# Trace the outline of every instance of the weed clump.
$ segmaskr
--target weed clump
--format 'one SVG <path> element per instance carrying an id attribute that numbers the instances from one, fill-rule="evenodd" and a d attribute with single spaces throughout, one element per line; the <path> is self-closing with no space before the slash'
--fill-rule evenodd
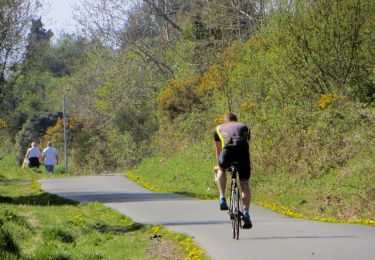
<path id="1" fill-rule="evenodd" d="M 75 259 L 71 252 L 64 250 L 55 245 L 55 244 L 52 243 L 44 247 L 42 247 L 34 254 L 32 259 L 44 259 L 63 260 L 68 260 Z"/>
<path id="2" fill-rule="evenodd" d="M 5 257 L 10 255 L 13 256 L 19 256 L 20 254 L 20 248 L 17 242 L 13 233 L 13 230 L 6 225 L 2 225 L 0 228 L 0 256 Z"/>
<path id="3" fill-rule="evenodd" d="M 70 244 L 75 242 L 75 238 L 71 232 L 64 227 L 60 226 L 56 227 L 54 227 L 52 228 L 46 229 L 44 233 L 46 240 L 57 240 L 61 242 Z"/>
<path id="4" fill-rule="evenodd" d="M 5 212 L 0 213 L 0 226 L 7 222 L 11 222 L 23 227 L 30 229 L 31 228 L 25 217 L 17 215 L 11 211 L 7 210 L 3 211 Z"/>

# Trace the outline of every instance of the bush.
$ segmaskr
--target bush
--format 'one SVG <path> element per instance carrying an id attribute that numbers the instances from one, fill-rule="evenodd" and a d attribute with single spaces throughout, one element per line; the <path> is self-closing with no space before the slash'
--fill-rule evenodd
<path id="1" fill-rule="evenodd" d="M 183 116 L 195 110 L 203 110 L 204 105 L 202 100 L 198 93 L 199 77 L 194 77 L 181 82 L 171 81 L 168 87 L 159 95 L 158 100 L 158 105 L 160 109 L 163 116 L 170 120 L 173 120 L 181 116 Z"/>

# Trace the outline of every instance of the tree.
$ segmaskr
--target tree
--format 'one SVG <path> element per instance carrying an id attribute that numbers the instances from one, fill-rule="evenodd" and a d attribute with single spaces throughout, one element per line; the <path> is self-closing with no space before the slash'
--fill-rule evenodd
<path id="1" fill-rule="evenodd" d="M 75 71 L 81 66 L 83 66 L 85 59 L 89 52 L 92 44 L 86 39 L 82 37 L 68 34 L 64 34 L 58 39 L 57 43 L 53 44 L 50 49 L 48 54 L 47 61 L 48 70 L 55 76 L 60 77 L 70 75 Z"/>
<path id="2" fill-rule="evenodd" d="M 174 76 L 174 68 L 163 57 L 163 49 L 180 36 L 182 31 L 181 27 L 176 21 L 178 14 L 184 10 L 181 6 L 180 1 L 164 0 L 159 1 L 151 0 L 146 0 L 139 2 L 134 2 L 127 0 L 105 0 L 99 1 L 83 0 L 81 6 L 76 8 L 76 13 L 75 17 L 81 26 L 83 32 L 91 39 L 99 39 L 105 45 L 115 49 L 122 48 L 131 49 L 143 58 L 150 61 L 164 74 L 166 78 Z"/>
<path id="3" fill-rule="evenodd" d="M 51 39 L 53 35 L 52 30 L 46 30 L 42 22 L 41 17 L 32 21 L 30 32 L 27 39 L 26 56 L 24 64 L 24 68 L 27 72 L 26 74 L 32 71 L 39 72 L 45 71 L 48 67 L 46 66 L 48 53 L 50 49 L 51 45 Z"/>
<path id="4" fill-rule="evenodd" d="M 197 0 L 195 9 L 198 14 L 201 21 L 205 26 L 205 33 L 206 37 L 214 36 L 215 39 L 223 42 L 227 46 L 225 43 L 229 43 L 234 41 L 245 42 L 249 39 L 253 32 L 257 30 L 261 24 L 262 20 L 265 15 L 266 6 L 269 1 L 265 0 L 225 0 L 203 1 Z"/>
<path id="5" fill-rule="evenodd" d="M 277 42 L 283 44 L 285 49 L 285 55 L 281 60 L 285 61 L 290 70 L 289 72 L 297 78 L 304 81 L 305 88 L 317 94 L 326 94 L 332 92 L 336 92 L 342 95 L 350 95 L 364 100 L 370 98 L 375 91 L 375 87 L 371 80 L 372 71 L 374 67 L 373 58 L 375 54 L 373 46 L 375 39 L 373 28 L 375 21 L 374 17 L 375 7 L 373 1 L 353 0 L 336 1 L 318 0 L 314 1 L 301 0 L 290 2 L 286 4 L 282 3 L 279 8 L 278 19 L 275 20 L 278 32 Z"/>
<path id="6" fill-rule="evenodd" d="M 11 88 L 20 72 L 20 68 L 25 50 L 26 40 L 26 33 L 33 18 L 39 6 L 38 2 L 33 0 L 3 0 L 0 5 L 0 111 L 5 114 L 9 109 L 7 100 L 11 94 Z"/>

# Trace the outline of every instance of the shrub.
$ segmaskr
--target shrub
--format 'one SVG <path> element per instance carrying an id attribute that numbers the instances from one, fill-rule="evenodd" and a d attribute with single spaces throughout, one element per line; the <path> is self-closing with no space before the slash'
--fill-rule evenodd
<path id="1" fill-rule="evenodd" d="M 158 104 L 161 111 L 162 115 L 167 117 L 168 119 L 173 120 L 180 116 L 185 115 L 195 110 L 202 110 L 204 107 L 203 101 L 197 92 L 199 83 L 199 77 L 193 77 L 182 82 L 178 82 L 174 80 L 170 81 L 169 86 L 163 91 L 161 93 L 158 98 Z"/>

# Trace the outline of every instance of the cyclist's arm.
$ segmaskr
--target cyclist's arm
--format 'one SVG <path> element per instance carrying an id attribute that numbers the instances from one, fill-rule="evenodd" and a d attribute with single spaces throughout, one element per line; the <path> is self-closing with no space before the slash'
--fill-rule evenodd
<path id="1" fill-rule="evenodd" d="M 215 141 L 216 151 L 216 158 L 219 158 L 219 156 L 222 150 L 222 146 L 221 141 Z"/>
<path id="2" fill-rule="evenodd" d="M 222 141 L 218 133 L 218 128 L 216 128 L 213 134 L 214 139 L 215 143 L 216 153 L 216 158 L 218 159 L 220 154 L 222 150 Z"/>

